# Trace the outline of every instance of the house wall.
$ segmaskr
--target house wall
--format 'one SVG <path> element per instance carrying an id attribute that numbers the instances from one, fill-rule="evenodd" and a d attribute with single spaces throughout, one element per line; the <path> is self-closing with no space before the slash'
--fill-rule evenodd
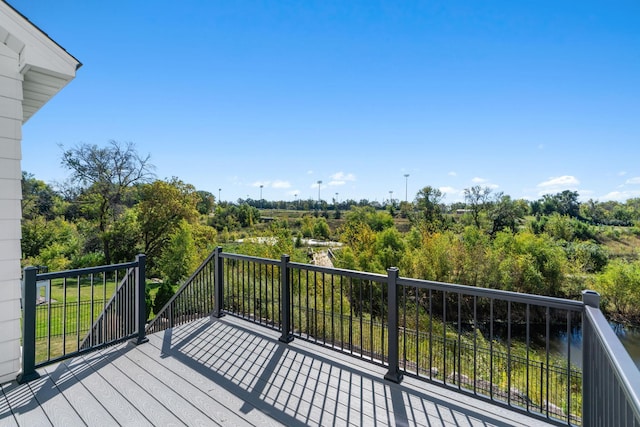
<path id="1" fill-rule="evenodd" d="M 0 42 L 0 383 L 13 380 L 20 369 L 20 298 L 21 294 L 20 287 L 21 274 L 20 261 L 21 250 L 20 246 L 21 200 L 21 157 L 22 93 L 22 76 L 19 72 L 19 59 L 16 53 Z"/>

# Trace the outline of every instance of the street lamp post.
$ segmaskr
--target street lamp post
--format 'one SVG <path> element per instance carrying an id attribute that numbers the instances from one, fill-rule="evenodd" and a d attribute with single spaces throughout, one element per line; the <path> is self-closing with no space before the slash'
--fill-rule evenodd
<path id="1" fill-rule="evenodd" d="M 220 203 L 221 193 L 221 188 L 219 188 L 218 191 L 218 195 L 219 195 L 218 199 L 218 203 Z"/>
<path id="2" fill-rule="evenodd" d="M 320 206 L 320 192 L 322 181 L 323 180 L 319 180 L 317 181 L 318 187 L 318 209 Z"/>
<path id="3" fill-rule="evenodd" d="M 390 198 L 389 198 L 391 206 L 392 204 L 393 206 L 393 191 L 391 191 L 393 190 L 389 191 Z"/>
<path id="4" fill-rule="evenodd" d="M 264 185 L 262 183 L 260 186 L 260 205 L 261 209 L 263 206 L 262 199 L 263 201 L 262 196 L 262 190 Z"/>
<path id="5" fill-rule="evenodd" d="M 408 190 L 407 192 L 408 186 L 408 177 L 411 175 L 407 174 L 404 174 L 405 180 L 405 202 L 408 202 Z"/>

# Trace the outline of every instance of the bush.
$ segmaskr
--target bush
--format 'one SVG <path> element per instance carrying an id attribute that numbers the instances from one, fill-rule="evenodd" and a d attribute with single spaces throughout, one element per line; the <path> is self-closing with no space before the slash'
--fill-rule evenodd
<path id="1" fill-rule="evenodd" d="M 175 293 L 172 286 L 167 282 L 165 281 L 159 288 L 154 300 L 153 307 L 154 312 L 157 315 L 162 308 L 171 298 Z"/>

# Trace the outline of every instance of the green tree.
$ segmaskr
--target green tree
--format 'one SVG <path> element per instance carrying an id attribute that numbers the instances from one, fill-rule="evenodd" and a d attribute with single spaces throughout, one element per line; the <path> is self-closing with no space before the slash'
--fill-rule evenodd
<path id="1" fill-rule="evenodd" d="M 313 234 L 314 238 L 319 239 L 329 239 L 330 229 L 328 223 L 324 217 L 320 217 L 315 220 L 313 228 Z"/>
<path id="2" fill-rule="evenodd" d="M 494 235 L 499 231 L 506 229 L 516 233 L 518 222 L 523 219 L 526 213 L 527 205 L 521 201 L 513 201 L 511 197 L 501 192 L 497 194 L 495 202 L 490 207 L 488 211 L 488 216 L 492 223 L 491 234 Z"/>
<path id="3" fill-rule="evenodd" d="M 199 197 L 196 207 L 199 213 L 203 215 L 207 215 L 212 213 L 215 205 L 215 196 L 211 193 L 207 191 L 199 190 L 197 193 Z"/>
<path id="4" fill-rule="evenodd" d="M 62 200 L 60 195 L 44 182 L 35 178 L 33 174 L 23 171 L 21 184 L 22 186 L 22 217 L 25 219 L 31 219 L 37 216 L 42 216 L 48 220 L 53 219 L 56 215 L 55 206 L 60 204 Z"/>
<path id="5" fill-rule="evenodd" d="M 492 190 L 489 187 L 473 186 L 464 190 L 464 196 L 468 208 L 471 212 L 475 226 L 481 228 L 480 214 L 485 210 L 489 204 L 489 198 Z"/>
<path id="6" fill-rule="evenodd" d="M 444 197 L 443 193 L 438 189 L 430 186 L 426 186 L 418 191 L 415 201 L 416 207 L 420 213 L 420 220 L 425 222 L 427 224 L 427 228 L 433 231 L 440 229 L 443 222 L 442 209 L 442 201 Z"/>
<path id="7" fill-rule="evenodd" d="M 180 226 L 182 221 L 193 223 L 197 221 L 198 217 L 197 205 L 200 198 L 193 186 L 185 183 L 174 177 L 169 181 L 157 180 L 152 183 L 143 185 L 139 189 L 140 201 L 136 207 L 138 215 L 139 230 L 142 242 L 142 251 L 147 255 L 149 262 L 149 267 L 153 270 L 165 246 L 171 237 Z"/>
<path id="8" fill-rule="evenodd" d="M 613 260 L 607 265 L 602 273 L 597 275 L 595 281 L 595 289 L 601 293 L 603 307 L 612 314 L 618 320 L 640 317 L 640 262 L 635 262 L 631 263 L 621 260 Z"/>
<path id="9" fill-rule="evenodd" d="M 118 219 L 122 211 L 121 207 L 126 192 L 135 184 L 147 182 L 152 176 L 151 171 L 153 167 L 149 162 L 149 156 L 141 157 L 136 151 L 133 143 L 121 143 L 111 140 L 106 147 L 101 147 L 91 144 L 81 144 L 63 152 L 61 164 L 71 171 L 70 184 L 76 186 L 76 192 L 85 196 L 81 201 L 89 205 L 97 223 L 97 227 L 102 244 L 106 264 L 112 264 L 112 255 L 108 233 L 113 225 Z"/>
<path id="10" fill-rule="evenodd" d="M 163 281 L 173 285 L 178 285 L 190 274 L 194 271 L 198 264 L 197 251 L 190 224 L 183 220 L 176 231 L 171 236 L 167 246 L 162 253 L 159 265 L 163 275 Z"/>

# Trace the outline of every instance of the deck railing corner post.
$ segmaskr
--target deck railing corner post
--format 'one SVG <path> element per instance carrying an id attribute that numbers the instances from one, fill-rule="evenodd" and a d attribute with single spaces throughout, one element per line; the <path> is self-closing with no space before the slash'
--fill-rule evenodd
<path id="1" fill-rule="evenodd" d="M 223 296 L 224 294 L 224 260 L 221 255 L 222 253 L 222 247 L 219 246 L 215 248 L 214 263 L 215 267 L 214 286 L 214 309 L 211 317 L 220 318 L 224 316 Z"/>
<path id="2" fill-rule="evenodd" d="M 292 342 L 294 338 L 291 332 L 291 297 L 290 292 L 291 292 L 289 280 L 289 269 L 288 264 L 290 261 L 290 256 L 285 254 L 281 256 L 280 270 L 281 296 L 281 323 L 282 333 L 279 339 L 279 341 L 286 343 Z"/>
<path id="3" fill-rule="evenodd" d="M 594 364 L 592 350 L 594 335 L 594 331 L 591 324 L 590 317 L 583 313 L 582 320 L 583 349 L 582 354 L 582 365 L 583 369 L 582 382 L 583 399 L 582 400 L 582 425 L 588 427 L 593 425 L 591 415 L 592 411 L 599 403 L 594 401 L 593 382 L 591 376 L 596 373 L 592 370 Z M 582 295 L 585 311 L 590 308 L 600 309 L 600 295 L 596 292 L 592 290 L 583 290 Z"/>
<path id="4" fill-rule="evenodd" d="M 399 367 L 399 345 L 398 322 L 398 316 L 397 283 L 399 275 L 399 269 L 395 267 L 387 268 L 388 280 L 388 293 L 387 297 L 388 311 L 388 362 L 388 371 L 383 378 L 396 383 L 402 382 L 402 374 Z"/>
<path id="5" fill-rule="evenodd" d="M 23 328 L 22 369 L 21 373 L 17 376 L 17 382 L 21 384 L 41 377 L 35 369 L 36 333 L 36 286 L 38 269 L 35 267 L 26 267 L 23 271 L 22 305 L 23 309 Z"/>
<path id="6" fill-rule="evenodd" d="M 146 302 L 146 254 L 140 254 L 136 256 L 137 270 L 137 286 L 136 290 L 138 323 L 138 333 L 135 342 L 136 346 L 149 341 L 145 334 L 146 330 L 147 311 Z"/>

